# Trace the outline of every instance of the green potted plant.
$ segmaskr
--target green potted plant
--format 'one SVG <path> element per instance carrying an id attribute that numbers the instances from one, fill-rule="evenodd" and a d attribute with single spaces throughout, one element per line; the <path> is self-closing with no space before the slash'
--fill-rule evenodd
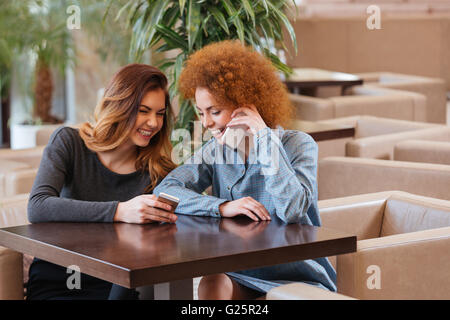
<path id="1" fill-rule="evenodd" d="M 183 64 L 190 54 L 210 43 L 230 39 L 238 39 L 243 43 L 255 47 L 271 60 L 275 67 L 286 75 L 290 74 L 292 70 L 280 60 L 270 47 L 287 49 L 284 44 L 282 27 L 286 28 L 295 48 L 297 48 L 295 33 L 284 11 L 296 8 L 295 1 L 281 0 L 159 0 L 147 1 L 129 0 L 118 13 L 117 20 L 128 11 L 126 19 L 132 31 L 132 37 L 130 45 L 130 52 L 131 60 L 137 60 L 146 50 L 151 49 L 156 53 L 165 53 L 176 49 L 177 55 L 172 58 L 164 57 L 157 65 L 169 76 L 170 86 L 169 90 L 172 98 L 178 96 L 177 83 Z M 179 104 L 180 108 L 176 128 L 183 128 L 192 129 L 192 122 L 196 117 L 195 110 L 189 101 L 185 101 L 179 96 Z"/>
<path id="2" fill-rule="evenodd" d="M 33 146 L 31 135 L 42 125 L 53 125 L 62 123 L 64 119 L 58 119 L 51 114 L 52 100 L 54 85 L 52 70 L 58 70 L 62 75 L 67 67 L 75 62 L 74 47 L 70 33 L 66 25 L 67 16 L 66 11 L 67 1 L 28 0 L 18 1 L 1 1 L 1 32 L 6 35 L 2 44 L 10 49 L 8 63 L 2 64 L 8 68 L 3 68 L 2 78 L 8 80 L 4 85 L 4 95 L 9 97 L 10 79 L 13 71 L 18 83 L 22 88 L 21 93 L 25 98 L 15 106 L 22 106 L 25 116 L 20 123 L 11 123 L 11 148 L 20 148 Z M 28 103 L 26 97 L 31 92 L 32 106 Z M 32 88 L 23 88 L 32 82 Z M 25 73 L 17 72 L 21 69 L 26 69 Z M 20 57 L 26 62 L 20 61 Z M 13 67 L 15 61 L 16 68 Z"/>
<path id="3" fill-rule="evenodd" d="M 0 82 L 1 130 L 0 135 L 2 139 L 0 141 L 0 146 L 3 145 L 7 146 L 9 142 L 9 135 L 8 122 L 10 114 L 11 90 L 12 68 L 14 58 L 24 47 L 24 40 L 21 35 L 26 31 L 26 25 L 21 22 L 24 13 L 23 9 L 24 9 L 22 2 L 2 1 L 0 3 Z"/>
<path id="4" fill-rule="evenodd" d="M 12 104 L 17 108 L 22 108 L 23 117 L 14 119 L 11 128 L 14 141 L 17 136 L 21 137 L 19 147 L 23 147 L 24 143 L 32 143 L 31 135 L 39 128 L 43 126 L 58 126 L 62 121 L 51 114 L 52 97 L 55 86 L 53 76 L 57 70 L 62 75 L 67 67 L 73 67 L 76 62 L 75 50 L 76 46 L 75 40 L 77 35 L 86 35 L 95 39 L 93 48 L 104 62 L 109 58 L 122 64 L 128 63 L 128 46 L 132 33 L 122 25 L 110 19 L 101 21 L 107 6 L 114 15 L 127 0 L 117 0 L 109 5 L 104 1 L 80 0 L 24 0 L 22 1 L 0 1 L 0 82 L 2 90 L 2 100 L 8 102 L 10 95 L 10 82 L 12 71 L 18 80 L 20 94 L 24 99 Z M 79 7 L 81 30 L 72 30 L 68 28 L 68 22 L 73 12 L 67 9 L 74 5 Z M 6 114 L 5 119 L 10 116 Z"/>
<path id="5" fill-rule="evenodd" d="M 67 27 L 67 15 L 66 10 L 68 5 L 68 1 L 38 1 L 29 1 L 28 10 L 32 11 L 30 14 L 29 28 L 26 34 L 30 50 L 35 54 L 36 58 L 35 67 L 34 95 L 34 104 L 32 118 L 32 122 L 36 121 L 49 124 L 62 123 L 62 119 L 58 119 L 51 115 L 52 99 L 54 88 L 52 69 L 58 70 L 62 75 L 68 66 L 73 65 L 75 61 L 75 47 L 71 36 L 70 31 Z"/>

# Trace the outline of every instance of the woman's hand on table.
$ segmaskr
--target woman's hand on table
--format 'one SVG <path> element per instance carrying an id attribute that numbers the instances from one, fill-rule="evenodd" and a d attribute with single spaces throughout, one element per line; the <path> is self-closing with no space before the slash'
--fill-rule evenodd
<path id="1" fill-rule="evenodd" d="M 153 195 L 146 195 L 148 194 L 138 196 L 128 201 L 119 203 L 113 220 L 117 222 L 121 222 L 143 224 L 157 222 L 162 222 L 175 223 L 177 216 L 170 210 L 172 210 L 171 206 L 163 202 L 157 201 L 157 196 Z"/>
<path id="2" fill-rule="evenodd" d="M 271 220 L 270 214 L 264 206 L 259 202 L 255 200 L 251 197 L 245 197 L 240 199 L 223 203 L 219 207 L 219 211 L 222 217 L 233 217 L 239 215 L 245 215 L 255 221 L 266 220 Z"/>
<path id="3" fill-rule="evenodd" d="M 241 107 L 234 110 L 231 116 L 232 120 L 228 122 L 227 127 L 242 126 L 247 126 L 247 132 L 255 135 L 259 131 L 267 127 L 267 126 L 254 105 L 246 105 L 245 107 Z"/>

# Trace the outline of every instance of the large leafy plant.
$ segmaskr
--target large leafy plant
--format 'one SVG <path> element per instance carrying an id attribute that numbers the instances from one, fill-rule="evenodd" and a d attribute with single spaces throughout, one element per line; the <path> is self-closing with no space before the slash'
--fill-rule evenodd
<path id="1" fill-rule="evenodd" d="M 126 15 L 125 19 L 132 30 L 132 37 L 130 45 L 130 60 L 139 60 L 143 53 L 150 48 L 155 52 L 164 53 L 175 49 L 179 53 L 173 58 L 164 58 L 156 64 L 169 76 L 170 86 L 169 91 L 172 98 L 178 96 L 177 84 L 180 73 L 185 62 L 189 55 L 195 51 L 210 43 L 230 39 L 238 39 L 244 44 L 252 46 L 269 58 L 277 69 L 287 75 L 291 73 L 291 69 L 283 63 L 272 49 L 286 49 L 284 42 L 282 27 L 286 28 L 294 47 L 297 48 L 295 33 L 284 11 L 295 7 L 295 1 L 278 0 L 135 0 L 128 0 L 117 14 L 117 19 Z M 180 110 L 176 128 L 183 128 L 192 129 L 192 120 L 196 118 L 195 111 L 190 101 L 186 101 L 179 97 Z"/>
<path id="2" fill-rule="evenodd" d="M 66 8 L 69 2 L 65 0 L 60 1 L 38 0 L 30 0 L 14 1 L 0 0 L 0 30 L 1 34 L 0 41 L 0 75 L 3 80 L 1 85 L 2 97 L 9 96 L 13 60 L 21 54 L 28 53 L 27 58 L 36 62 L 34 76 L 26 75 L 18 75 L 22 83 L 34 82 L 33 94 L 34 102 L 33 110 L 27 120 L 29 123 L 52 122 L 50 123 L 61 121 L 50 115 L 51 104 L 53 91 L 52 67 L 56 68 L 63 72 L 68 65 L 74 61 L 74 46 L 69 32 L 66 27 Z"/>

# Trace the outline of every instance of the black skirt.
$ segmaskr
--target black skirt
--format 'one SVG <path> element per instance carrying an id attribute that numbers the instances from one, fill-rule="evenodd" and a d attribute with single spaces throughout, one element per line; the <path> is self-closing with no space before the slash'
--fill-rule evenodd
<path id="1" fill-rule="evenodd" d="M 80 281 L 74 284 L 69 277 L 74 277 L 73 271 L 67 273 L 67 268 L 39 259 L 35 258 L 30 267 L 26 295 L 26 300 L 99 300 L 138 299 L 138 294 L 136 290 L 124 288 L 103 280 L 81 273 L 80 274 Z"/>

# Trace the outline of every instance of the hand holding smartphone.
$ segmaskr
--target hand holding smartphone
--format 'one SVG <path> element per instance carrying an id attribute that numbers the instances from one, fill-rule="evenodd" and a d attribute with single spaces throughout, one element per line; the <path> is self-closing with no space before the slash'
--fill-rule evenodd
<path id="1" fill-rule="evenodd" d="M 179 198 L 175 197 L 165 193 L 161 192 L 158 197 L 157 200 L 158 201 L 168 204 L 171 206 L 171 212 L 174 212 L 179 202 Z"/>
<path id="2" fill-rule="evenodd" d="M 237 149 L 244 139 L 245 137 L 249 135 L 247 131 L 247 127 L 245 126 L 235 126 L 233 127 L 228 127 L 225 131 L 221 139 L 222 143 L 225 144 L 231 148 L 236 149 Z M 245 114 L 241 112 L 236 115 L 238 117 Z"/>
<path id="3" fill-rule="evenodd" d="M 239 126 L 240 127 L 228 127 L 225 131 L 221 139 L 223 144 L 225 144 L 231 148 L 236 149 L 237 149 L 239 145 L 240 145 L 247 134 L 245 129 L 244 128 Z"/>

